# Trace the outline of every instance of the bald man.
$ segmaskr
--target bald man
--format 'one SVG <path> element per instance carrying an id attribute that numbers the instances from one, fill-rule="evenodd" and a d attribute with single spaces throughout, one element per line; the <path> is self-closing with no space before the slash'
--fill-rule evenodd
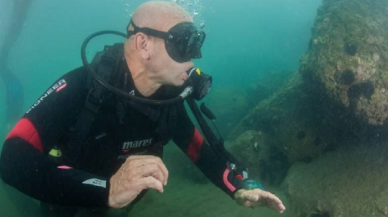
<path id="1" fill-rule="evenodd" d="M 168 170 L 161 159 L 164 146 L 172 139 L 178 146 L 213 183 L 243 206 L 248 207 L 266 206 L 281 213 L 286 209 L 276 196 L 261 189 L 259 185 L 245 185 L 247 171 L 234 161 L 230 154 L 219 153 L 206 142 L 189 118 L 182 101 L 169 106 L 157 106 L 143 105 L 126 101 L 119 97 L 111 94 L 103 97 L 102 104 L 94 107 L 96 111 L 92 118 L 92 124 L 86 126 L 89 104 L 95 103 L 89 99 L 94 96 L 96 85 L 88 86 L 91 80 L 84 66 L 66 74 L 56 81 L 30 108 L 8 136 L 3 148 L 0 165 L 2 179 L 22 192 L 46 203 L 48 216 L 60 216 L 53 212 L 63 213 L 63 206 L 123 208 L 135 203 L 148 188 L 163 193 L 169 177 Z M 136 10 L 128 27 L 128 38 L 124 44 L 108 47 L 100 61 L 92 65 L 97 71 L 111 69 L 109 77 L 120 78 L 112 85 L 120 90 L 145 99 L 170 99 L 177 96 L 177 91 L 189 78 L 187 71 L 193 67 L 192 59 L 201 57 L 200 49 L 204 40 L 204 33 L 197 30 L 190 16 L 184 9 L 173 3 L 154 1 L 143 4 Z M 107 58 L 107 53 L 116 54 L 114 61 L 114 67 L 108 67 L 100 62 Z M 77 213 L 75 208 L 73 212 L 67 212 L 66 216 Z M 250 184 L 258 183 L 250 180 Z"/>

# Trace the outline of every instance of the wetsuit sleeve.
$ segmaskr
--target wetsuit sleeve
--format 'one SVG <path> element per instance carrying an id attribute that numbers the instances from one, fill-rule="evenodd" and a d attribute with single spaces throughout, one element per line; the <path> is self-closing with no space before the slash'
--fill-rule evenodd
<path id="1" fill-rule="evenodd" d="M 80 68 L 66 74 L 58 80 L 36 101 L 17 124 L 7 137 L 2 150 L 0 162 L 0 175 L 4 182 L 14 187 L 24 193 L 36 199 L 54 204 L 70 206 L 84 206 L 89 207 L 102 206 L 106 206 L 108 201 L 109 189 L 107 178 L 98 176 L 58 163 L 49 156 L 50 150 L 55 146 L 61 147 L 66 145 L 69 139 L 69 128 L 75 123 L 77 115 L 83 107 L 87 93 L 86 84 L 87 75 L 84 69 Z"/>
<path id="2" fill-rule="evenodd" d="M 237 190 L 241 189 L 242 183 L 241 181 L 242 177 L 238 176 L 231 171 L 229 164 L 234 161 L 234 157 L 227 153 L 228 157 L 213 148 L 207 143 L 198 130 L 191 121 L 187 114 L 186 110 L 183 107 L 179 112 L 179 123 L 174 135 L 173 140 L 179 147 L 204 174 L 210 181 L 232 197 Z"/>

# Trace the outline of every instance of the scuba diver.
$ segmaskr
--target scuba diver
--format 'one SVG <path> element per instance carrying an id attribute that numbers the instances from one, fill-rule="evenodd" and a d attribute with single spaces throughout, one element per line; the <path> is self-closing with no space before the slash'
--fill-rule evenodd
<path id="1" fill-rule="evenodd" d="M 188 13 L 177 4 L 159 1 L 151 1 L 143 4 L 135 11 L 127 29 L 127 38 L 124 44 L 117 44 L 105 47 L 104 51 L 98 53 L 90 64 L 86 61 L 85 52 L 88 41 L 98 34 L 88 38 L 82 46 L 82 54 L 84 66 L 76 69 L 59 78 L 30 108 L 7 137 L 1 155 L 0 168 L 1 178 L 8 184 L 22 192 L 42 202 L 47 216 L 63 216 L 63 209 L 67 210 L 66 216 L 76 215 L 77 207 L 125 208 L 134 205 L 150 188 L 163 193 L 169 177 L 168 170 L 162 160 L 164 147 L 171 139 L 206 176 L 213 183 L 234 199 L 240 206 L 251 207 L 266 206 L 280 213 L 284 212 L 285 207 L 278 197 L 262 188 L 261 184 L 248 178 L 247 169 L 238 162 L 224 149 L 222 139 L 217 138 L 203 118 L 202 113 L 209 118 L 210 113 L 205 106 L 201 106 L 202 114 L 194 100 L 201 100 L 210 89 L 211 81 L 210 76 L 193 67 L 192 59 L 201 58 L 201 48 L 205 38 L 205 33 L 197 29 Z M 205 139 L 191 121 L 183 104 L 186 100 L 201 126 Z"/>
<path id="2" fill-rule="evenodd" d="M 32 0 L 14 0 L 13 3 L 13 8 L 12 15 L 10 19 L 10 23 L 3 42 L 0 48 L 0 76 L 3 84 L 5 88 L 6 104 L 6 122 L 15 121 L 21 117 L 24 99 L 24 95 L 22 86 L 18 78 L 10 70 L 8 66 L 8 61 L 9 53 L 19 36 L 26 18 L 29 9 L 31 4 Z"/>

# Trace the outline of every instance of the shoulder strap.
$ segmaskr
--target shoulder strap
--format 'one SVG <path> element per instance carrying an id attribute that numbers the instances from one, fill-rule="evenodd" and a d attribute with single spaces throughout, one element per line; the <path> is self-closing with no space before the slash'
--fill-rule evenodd
<path id="1" fill-rule="evenodd" d="M 90 77 L 89 75 L 87 84 L 89 91 L 84 105 L 85 107 L 78 117 L 73 132 L 71 132 L 70 139 L 64 156 L 67 162 L 74 165 L 81 154 L 82 148 L 90 131 L 91 126 L 93 123 L 96 115 L 99 111 L 104 101 L 112 95 Z M 101 77 L 108 80 L 113 85 L 116 80 L 119 73 L 117 69 L 118 63 L 123 55 L 123 44 L 116 44 L 112 46 L 105 46 L 104 51 L 97 53 L 92 62 L 92 66 Z"/>

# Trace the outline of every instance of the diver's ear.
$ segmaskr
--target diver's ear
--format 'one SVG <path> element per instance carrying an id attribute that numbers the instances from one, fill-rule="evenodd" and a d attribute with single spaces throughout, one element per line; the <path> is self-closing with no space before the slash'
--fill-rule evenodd
<path id="1" fill-rule="evenodd" d="M 153 42 L 150 37 L 142 33 L 137 33 L 135 36 L 134 40 L 135 48 L 142 58 L 146 60 L 149 60 L 151 55 L 151 51 L 153 46 Z"/>

